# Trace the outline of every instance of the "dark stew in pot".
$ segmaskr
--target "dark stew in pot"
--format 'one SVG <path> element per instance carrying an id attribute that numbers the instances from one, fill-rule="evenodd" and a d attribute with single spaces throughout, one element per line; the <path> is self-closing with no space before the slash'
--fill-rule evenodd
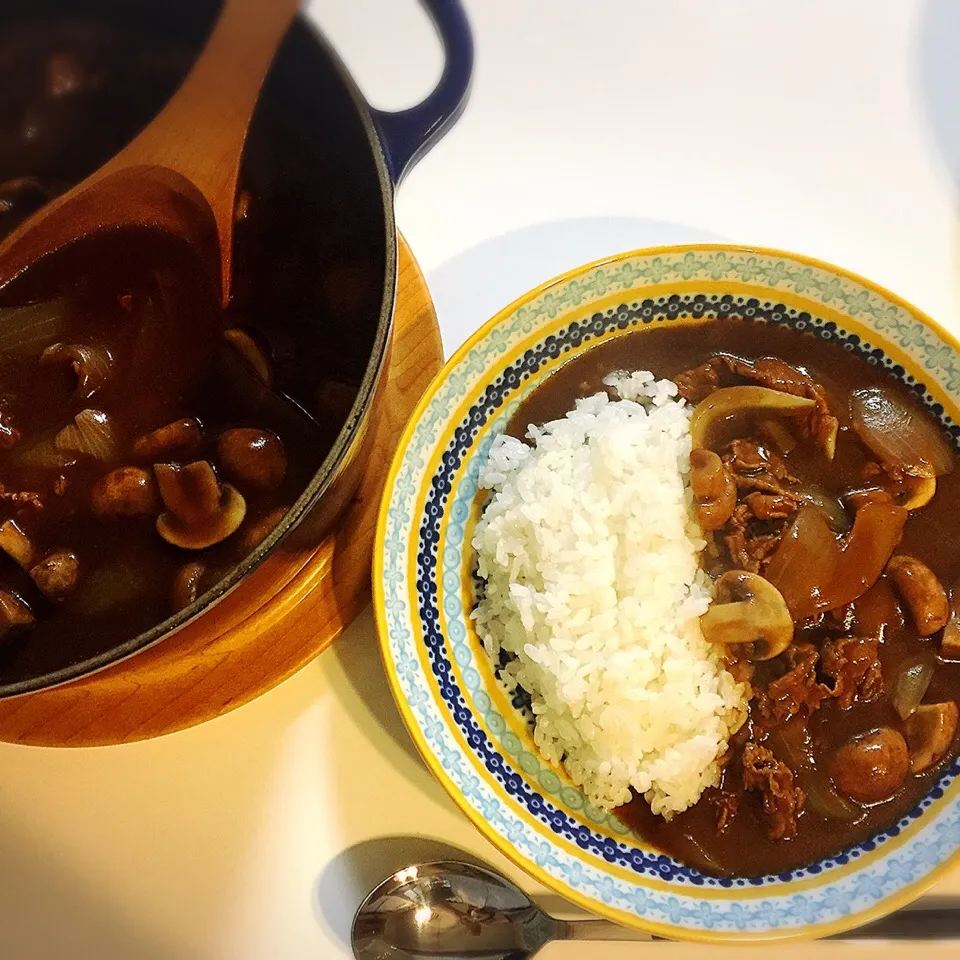
<path id="1" fill-rule="evenodd" d="M 66 644 L 74 661 L 129 639 L 185 607 L 230 571 L 270 533 L 315 474 L 351 407 L 363 369 L 349 353 L 326 357 L 311 329 L 326 312 L 352 324 L 358 344 L 368 335 L 359 317 L 376 316 L 379 280 L 356 250 L 361 246 L 343 211 L 313 199 L 317 168 L 299 167 L 301 131 L 274 127 L 267 130 L 277 152 L 290 157 L 282 189 L 267 177 L 262 154 L 247 158 L 237 206 L 236 290 L 232 306 L 223 312 L 196 267 L 178 251 L 142 233 L 88 245 L 34 269 L 0 299 L 0 658 L 12 665 L 28 643 L 35 664 L 51 649 L 50 665 L 63 664 Z M 5 29 L 0 45 L 0 239 L 43 203 L 71 186 L 125 143 L 171 94 L 193 55 L 174 42 L 100 24 L 43 21 Z M 267 278 L 273 310 L 251 295 L 250 273 Z M 319 303 L 302 297 L 301 276 L 319 279 Z M 313 229 L 334 233 L 338 244 L 315 241 Z M 275 241 L 285 228 L 290 250 Z M 263 142 L 262 126 L 250 140 Z"/>
<path id="2" fill-rule="evenodd" d="M 960 614 L 955 584 L 960 576 L 960 479 L 955 452 L 935 421 L 899 381 L 836 343 L 781 327 L 736 318 L 697 326 L 666 326 L 613 340 L 566 364 L 529 397 L 510 425 L 515 436 L 523 436 L 528 425 L 562 417 L 578 397 L 593 393 L 606 375 L 620 369 L 648 369 L 675 380 L 683 397 L 693 405 L 691 479 L 698 519 L 709 541 L 703 562 L 715 583 L 715 600 L 701 621 L 706 639 L 722 645 L 730 671 L 751 689 L 749 719 L 731 741 L 719 786 L 708 790 L 696 805 L 668 821 L 654 815 L 640 796 L 617 813 L 651 844 L 708 874 L 745 876 L 785 872 L 841 850 L 887 828 L 916 805 L 960 749 L 957 733 L 960 692 Z"/>

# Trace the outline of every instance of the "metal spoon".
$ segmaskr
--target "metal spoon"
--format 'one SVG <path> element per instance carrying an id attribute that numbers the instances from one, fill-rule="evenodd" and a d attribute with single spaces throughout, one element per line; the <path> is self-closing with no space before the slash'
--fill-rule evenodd
<path id="1" fill-rule="evenodd" d="M 367 896 L 356 913 L 352 929 L 353 952 L 357 960 L 417 960 L 470 957 L 474 960 L 525 960 L 553 939 L 651 941 L 652 936 L 601 919 L 567 923 L 548 916 L 508 879 L 488 869 L 456 861 L 440 861 L 407 867 L 382 882 Z"/>
<path id="2" fill-rule="evenodd" d="M 354 955 L 358 960 L 528 960 L 551 940 L 662 941 L 657 937 L 604 920 L 562 921 L 548 916 L 508 879 L 488 869 L 450 859 L 410 866 L 385 879 L 365 898 L 354 917 L 351 938 Z M 830 939 L 948 939 L 960 936 L 960 903 L 949 898 L 927 898 L 891 917 Z"/>

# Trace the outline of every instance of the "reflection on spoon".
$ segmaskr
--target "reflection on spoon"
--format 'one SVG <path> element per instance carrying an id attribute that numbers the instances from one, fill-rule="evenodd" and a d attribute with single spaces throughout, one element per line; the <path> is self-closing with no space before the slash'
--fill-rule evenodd
<path id="1" fill-rule="evenodd" d="M 449 860 L 412 865 L 384 880 L 365 898 L 354 917 L 351 939 L 356 960 L 527 960 L 552 940 L 664 941 L 658 937 L 604 920 L 564 921 L 548 916 L 513 882 L 489 869 L 457 861 Z M 960 904 L 953 898 L 926 897 L 888 918 L 827 939 L 952 939 L 960 937 Z"/>

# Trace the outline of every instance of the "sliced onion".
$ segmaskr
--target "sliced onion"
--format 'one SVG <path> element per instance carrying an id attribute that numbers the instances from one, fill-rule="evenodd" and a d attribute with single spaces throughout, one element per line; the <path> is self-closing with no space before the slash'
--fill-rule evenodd
<path id="1" fill-rule="evenodd" d="M 780 591 L 794 619 L 812 615 L 807 610 L 815 612 L 822 598 L 825 586 L 829 584 L 840 558 L 840 544 L 819 510 L 810 505 L 801 509 L 783 537 L 766 570 L 766 578 Z"/>
<path id="2" fill-rule="evenodd" d="M 824 817 L 845 822 L 855 821 L 863 814 L 862 809 L 836 792 L 823 772 L 818 769 L 814 758 L 812 744 L 806 724 L 795 720 L 771 731 L 770 740 L 774 753 L 794 771 L 796 781 L 806 795 L 806 808 Z"/>
<path id="3" fill-rule="evenodd" d="M 826 818 L 846 822 L 853 822 L 862 817 L 864 812 L 862 808 L 837 792 L 823 773 L 817 770 L 797 778 L 806 796 L 805 808 Z"/>
<path id="4" fill-rule="evenodd" d="M 905 719 L 913 713 L 922 702 L 936 669 L 936 658 L 931 651 L 909 659 L 900 664 L 892 684 L 892 703 L 901 719 Z"/>
<path id="5" fill-rule="evenodd" d="M 875 584 L 852 603 L 853 613 L 860 636 L 876 637 L 882 641 L 889 635 L 896 635 L 905 626 L 905 619 L 901 607 L 889 581 L 886 577 L 881 577 Z"/>
<path id="6" fill-rule="evenodd" d="M 814 767 L 812 744 L 807 726 L 804 722 L 795 719 L 787 723 L 772 729 L 770 733 L 771 745 L 776 756 L 786 763 L 796 772 Z"/>
<path id="7" fill-rule="evenodd" d="M 43 351 L 39 362 L 46 365 L 61 363 L 71 367 L 77 379 L 76 395 L 83 400 L 89 399 L 109 381 L 113 359 L 107 347 L 96 347 L 84 344 L 76 344 L 56 343 Z"/>
<path id="8" fill-rule="evenodd" d="M 49 470 L 60 470 L 76 462 L 76 454 L 58 449 L 55 442 L 56 432 L 49 432 L 19 443 L 11 453 L 9 463 L 15 467 L 32 469 Z"/>
<path id="9" fill-rule="evenodd" d="M 106 413 L 94 409 L 86 408 L 76 415 L 73 423 L 59 431 L 55 439 L 55 445 L 58 450 L 66 452 L 87 455 L 104 462 L 113 462 L 119 457 L 119 446 L 111 420 Z"/>
<path id="10" fill-rule="evenodd" d="M 841 557 L 830 583 L 823 595 L 824 605 L 818 608 L 825 611 L 836 609 L 857 599 L 878 581 L 901 537 L 909 512 L 896 505 L 884 503 L 867 503 L 858 511 L 852 530 L 841 552 Z"/>
<path id="11" fill-rule="evenodd" d="M 833 531 L 842 534 L 848 532 L 851 526 L 851 519 L 841 501 L 836 497 L 827 493 L 824 489 L 815 485 L 810 485 L 796 491 L 797 495 L 820 511 Z"/>
<path id="12" fill-rule="evenodd" d="M 716 425 L 732 416 L 750 413 L 764 413 L 767 417 L 808 415 L 814 411 L 816 404 L 812 399 L 764 387 L 751 385 L 721 388 L 712 393 L 695 407 L 690 420 L 690 431 L 694 448 L 708 446 L 708 437 Z"/>
<path id="13" fill-rule="evenodd" d="M 77 303 L 67 298 L 60 298 L 55 300 L 18 307 L 0 308 L 0 354 L 18 358 L 35 356 L 62 337 L 77 313 Z"/>
<path id="14" fill-rule="evenodd" d="M 902 468 L 907 474 L 926 477 L 939 476 L 950 472 L 954 465 L 954 452 L 931 417 L 908 406 L 892 391 L 883 387 L 856 390 L 850 396 L 850 412 L 854 429 L 865 445 L 886 464 Z"/>
<path id="15" fill-rule="evenodd" d="M 865 593 L 880 577 L 901 535 L 909 512 L 900 507 L 884 503 L 867 503 L 859 510 L 846 543 L 841 547 L 821 514 L 814 507 L 805 507 L 800 511 L 775 552 L 766 571 L 767 578 L 780 590 L 794 619 L 802 619 L 846 605 Z"/>

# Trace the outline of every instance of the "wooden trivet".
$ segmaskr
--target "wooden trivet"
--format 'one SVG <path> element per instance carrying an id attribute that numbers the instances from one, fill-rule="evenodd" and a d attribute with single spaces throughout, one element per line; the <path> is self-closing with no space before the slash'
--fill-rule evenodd
<path id="1" fill-rule="evenodd" d="M 442 349 L 435 311 L 420 269 L 401 236 L 394 331 L 388 383 L 365 476 L 354 499 L 337 528 L 320 546 L 271 564 L 271 556 L 253 573 L 259 594 L 272 597 L 257 609 L 241 588 L 172 637 L 113 667 L 57 688 L 0 701 L 0 741 L 45 746 L 83 746 L 106 745 L 151 738 L 199 724 L 245 704 L 292 675 L 332 643 L 368 601 L 371 558 L 380 496 L 392 456 L 406 421 L 422 393 L 442 363 Z"/>

